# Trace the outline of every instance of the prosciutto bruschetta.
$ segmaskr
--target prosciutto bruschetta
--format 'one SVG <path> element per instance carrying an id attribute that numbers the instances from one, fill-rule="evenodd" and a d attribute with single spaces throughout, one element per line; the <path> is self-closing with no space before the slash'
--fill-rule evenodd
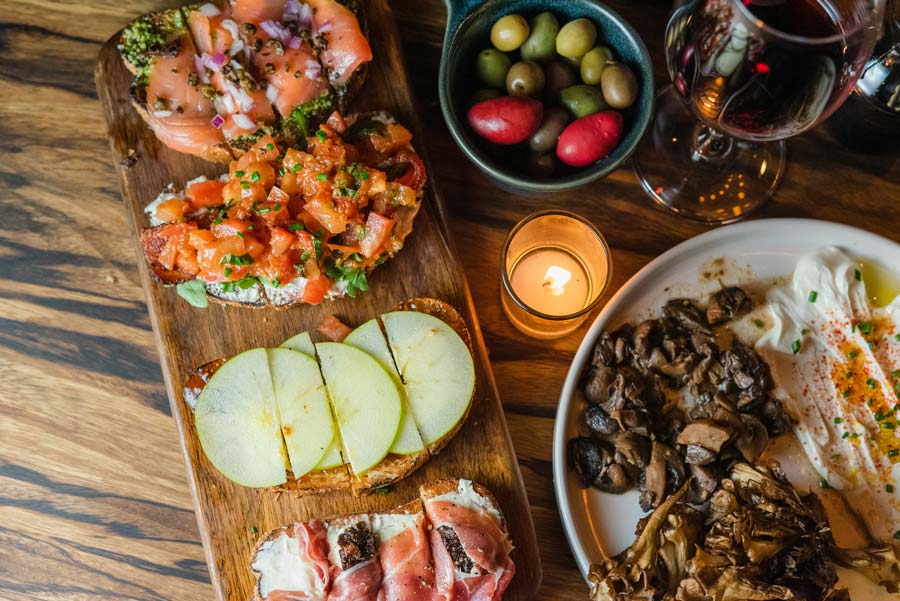
<path id="1" fill-rule="evenodd" d="M 399 252 L 418 212 L 426 179 L 424 166 L 410 143 L 412 134 L 386 114 L 355 115 L 345 119 L 335 112 L 303 144 L 305 150 L 290 147 L 265 134 L 219 180 L 193 179 L 182 192 L 169 187 L 146 208 L 151 224 L 141 232 L 142 249 L 153 277 L 166 284 L 200 286 L 200 301 L 205 301 L 204 293 L 216 301 L 255 307 L 270 305 L 280 308 L 300 303 L 318 304 L 326 299 L 356 295 L 368 289 L 367 277 L 374 269 Z"/>
<path id="2" fill-rule="evenodd" d="M 446 479 L 421 487 L 421 498 L 388 512 L 355 515 L 280 527 L 266 534 L 258 543 L 251 558 L 251 568 L 256 578 L 255 601 L 282 601 L 286 599 L 301 599 L 315 601 L 499 601 L 514 574 L 514 566 L 509 556 L 512 549 L 501 511 L 492 494 L 480 485 L 464 479 Z M 321 561 L 327 559 L 327 570 Z"/>
<path id="3" fill-rule="evenodd" d="M 135 76 L 132 91 L 135 107 L 162 143 L 177 151 L 224 163 L 243 154 L 265 135 L 289 142 L 308 136 L 335 109 L 343 110 L 364 82 L 367 63 L 372 60 L 372 52 L 364 32 L 364 21 L 356 3 L 347 6 L 336 0 L 220 0 L 143 15 L 122 31 L 118 48 L 126 64 Z"/>

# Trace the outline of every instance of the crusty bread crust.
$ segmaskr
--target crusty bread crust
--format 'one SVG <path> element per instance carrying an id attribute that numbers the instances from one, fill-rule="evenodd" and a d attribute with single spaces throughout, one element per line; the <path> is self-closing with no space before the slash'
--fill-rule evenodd
<path id="1" fill-rule="evenodd" d="M 395 306 L 391 311 L 414 311 L 428 314 L 445 322 L 461 337 L 469 349 L 474 361 L 474 355 L 471 336 L 464 318 L 452 305 L 437 299 L 425 297 L 419 297 L 404 301 Z M 477 374 L 472 396 L 464 414 L 458 423 L 441 438 L 427 447 L 428 452 L 432 455 L 438 454 L 453 438 L 463 426 L 469 415 L 479 392 Z"/>
<path id="2" fill-rule="evenodd" d="M 277 490 L 299 495 L 316 494 L 321 494 L 336 491 L 349 490 L 351 486 L 351 479 L 348 465 L 343 465 L 325 470 L 315 470 L 295 479 L 292 474 L 286 483 L 278 487 Z"/>
<path id="3" fill-rule="evenodd" d="M 364 473 L 352 475 L 352 487 L 354 495 L 359 496 L 373 493 L 378 489 L 392 484 L 404 478 L 424 464 L 431 457 L 425 448 L 421 452 L 409 455 L 389 454 L 380 463 Z"/>
<path id="4" fill-rule="evenodd" d="M 254 563 L 255 559 L 263 544 L 269 541 L 277 539 L 283 532 L 289 536 L 293 536 L 293 530 L 294 524 L 289 524 L 278 527 L 271 530 L 264 534 L 256 543 L 250 553 L 250 567 Z M 265 601 L 260 592 L 260 583 L 262 574 L 250 568 L 254 578 L 253 601 Z"/>

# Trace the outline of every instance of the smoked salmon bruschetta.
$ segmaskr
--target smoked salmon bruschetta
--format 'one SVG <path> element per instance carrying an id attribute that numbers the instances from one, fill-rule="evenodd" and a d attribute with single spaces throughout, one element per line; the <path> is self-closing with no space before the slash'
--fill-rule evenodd
<path id="1" fill-rule="evenodd" d="M 318 304 L 326 299 L 356 295 L 368 289 L 367 275 L 401 249 L 419 209 L 426 180 L 425 167 L 411 144 L 411 132 L 384 113 L 355 115 L 345 119 L 335 111 L 297 149 L 264 133 L 239 159 L 231 161 L 229 172 L 217 179 L 196 178 L 180 191 L 169 185 L 145 210 L 151 223 L 141 234 L 142 248 L 151 273 L 161 283 L 178 285 L 179 293 L 195 306 L 205 306 L 207 296 L 223 302 L 258 307 L 269 305 L 283 307 L 300 303 Z"/>
<path id="2" fill-rule="evenodd" d="M 388 512 L 345 516 L 323 521 L 316 520 L 280 527 L 263 536 L 252 553 L 251 568 L 256 578 L 255 601 L 284 601 L 294 599 L 317 601 L 500 601 L 516 569 L 509 556 L 513 547 L 507 532 L 505 520 L 495 498 L 485 487 L 464 479 L 446 479 L 421 487 L 421 498 Z"/>
<path id="3" fill-rule="evenodd" d="M 317 126 L 335 110 L 344 110 L 363 82 L 372 51 L 364 33 L 361 16 L 355 2 L 331 0 L 221 0 L 142 15 L 122 31 L 118 47 L 125 63 L 135 76 L 131 91 L 136 109 L 161 142 L 174 150 L 218 162 L 227 162 L 242 155 L 266 135 L 292 145 L 315 132 Z"/>

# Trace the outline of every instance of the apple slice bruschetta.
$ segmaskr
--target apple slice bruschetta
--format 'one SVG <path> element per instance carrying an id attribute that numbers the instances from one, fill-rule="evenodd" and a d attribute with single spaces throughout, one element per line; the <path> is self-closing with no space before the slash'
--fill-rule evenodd
<path id="1" fill-rule="evenodd" d="M 455 600 L 499 601 L 516 571 L 510 556 L 513 548 L 502 512 L 494 496 L 483 486 L 468 480 L 451 478 L 421 486 L 420 498 L 391 511 L 338 517 L 322 522 L 316 520 L 277 528 L 262 536 L 251 555 L 250 566 L 256 580 L 255 601 L 275 601 L 300 598 L 315 601 L 373 601 L 388 599 L 392 601 Z M 328 570 L 321 563 L 322 557 L 327 558 Z"/>
<path id="2" fill-rule="evenodd" d="M 300 495 L 344 489 L 360 496 L 389 486 L 416 470 L 448 443 L 466 420 L 475 397 L 476 379 L 468 331 L 462 317 L 450 306 L 438 300 L 421 298 L 403 303 L 394 310 L 359 326 L 341 341 L 314 344 L 308 332 L 292 337 L 278 348 L 249 350 L 231 359 L 213 361 L 197 369 L 185 382 L 184 399 L 193 410 L 193 425 L 208 459 L 226 477 L 244 486 L 275 487 Z M 410 356 L 398 361 L 397 349 L 404 349 Z M 231 399 L 231 391 L 240 391 L 240 398 Z"/>
<path id="3" fill-rule="evenodd" d="M 334 109 L 343 110 L 362 84 L 372 52 L 364 33 L 365 21 L 357 3 L 344 3 L 333 0 L 219 0 L 156 12 L 140 17 L 124 28 L 118 45 L 122 58 L 135 77 L 132 89 L 133 105 L 161 142 L 172 149 L 220 163 L 242 155 L 266 134 L 289 143 L 308 137 Z"/>
<path id="4" fill-rule="evenodd" d="M 306 150 L 291 148 L 266 135 L 230 167 L 229 173 L 214 181 L 201 178 L 190 181 L 183 192 L 167 189 L 145 208 L 152 225 L 141 232 L 142 248 L 152 276 L 163 283 L 179 285 L 179 292 L 193 304 L 204 306 L 207 297 L 226 303 L 252 307 L 272 306 L 280 308 L 300 303 L 318 304 L 325 299 L 356 295 L 368 289 L 367 275 L 401 250 L 421 204 L 426 177 L 422 162 L 411 145 L 411 133 L 385 113 L 353 115 L 346 120 L 335 112 L 306 141 Z"/>

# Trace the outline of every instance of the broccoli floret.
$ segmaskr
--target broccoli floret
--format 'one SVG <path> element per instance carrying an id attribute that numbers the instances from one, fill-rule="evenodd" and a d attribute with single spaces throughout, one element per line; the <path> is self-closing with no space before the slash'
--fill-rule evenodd
<path id="1" fill-rule="evenodd" d="M 294 108 L 290 115 L 289 122 L 297 132 L 305 138 L 310 136 L 313 129 L 326 119 L 334 108 L 334 97 L 333 92 L 329 91 L 324 93 L 315 99 Z"/>
<path id="2" fill-rule="evenodd" d="M 187 30 L 184 16 L 180 10 L 174 9 L 156 13 L 152 13 L 138 18 L 123 30 L 118 46 L 117 46 L 124 59 L 139 71 L 146 70 L 149 66 L 153 56 L 163 54 L 175 54 L 178 50 L 178 38 Z"/>

